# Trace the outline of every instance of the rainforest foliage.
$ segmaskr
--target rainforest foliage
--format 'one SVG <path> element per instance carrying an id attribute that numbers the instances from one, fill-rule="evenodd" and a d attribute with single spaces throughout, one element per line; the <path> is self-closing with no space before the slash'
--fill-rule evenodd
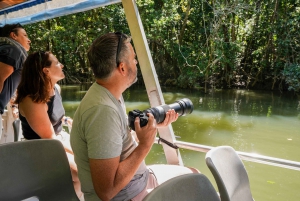
<path id="1" fill-rule="evenodd" d="M 289 90 L 300 93 L 300 0 L 260 0 L 256 1 L 234 0 L 136 0 L 152 56 L 161 85 L 166 85 L 184 88 L 241 88 L 277 90 Z M 94 79 L 87 60 L 86 52 L 94 39 L 103 33 L 120 31 L 130 34 L 122 4 L 116 4 L 80 13 L 61 17 L 25 26 L 32 43 L 31 51 L 42 50 L 51 50 L 65 66 L 66 77 L 65 82 L 69 83 L 80 82 L 90 82 Z"/>

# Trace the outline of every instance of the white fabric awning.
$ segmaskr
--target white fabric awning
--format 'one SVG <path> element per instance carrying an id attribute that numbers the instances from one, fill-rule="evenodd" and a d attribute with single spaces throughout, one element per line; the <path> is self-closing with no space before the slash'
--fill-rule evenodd
<path id="1" fill-rule="evenodd" d="M 12 1 L 6 1 L 4 0 L 0 2 L 0 25 L 1 27 L 6 24 L 19 23 L 23 25 L 32 23 L 57 17 L 84 11 L 104 6 L 121 2 L 121 0 L 24 0 L 14 1 L 19 3 L 14 5 L 10 5 Z"/>

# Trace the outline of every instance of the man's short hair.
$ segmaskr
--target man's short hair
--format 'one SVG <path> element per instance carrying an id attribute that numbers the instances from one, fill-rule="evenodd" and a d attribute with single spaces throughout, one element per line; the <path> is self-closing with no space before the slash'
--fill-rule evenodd
<path id="1" fill-rule="evenodd" d="M 128 51 L 127 43 L 130 43 L 131 39 L 132 38 L 124 34 L 118 33 L 108 33 L 101 36 L 96 39 L 92 44 L 89 49 L 87 54 L 90 65 L 97 80 L 98 79 L 105 79 L 109 77 L 114 69 L 117 68 L 117 63 L 123 61 L 126 57 Z M 117 59 L 117 51 L 119 42 L 120 40 L 120 51 Z"/>

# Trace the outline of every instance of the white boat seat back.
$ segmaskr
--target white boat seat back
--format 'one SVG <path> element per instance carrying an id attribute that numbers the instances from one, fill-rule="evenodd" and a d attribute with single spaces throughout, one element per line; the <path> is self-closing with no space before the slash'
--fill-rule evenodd
<path id="1" fill-rule="evenodd" d="M 232 147 L 228 146 L 220 146 L 215 148 L 214 148 L 207 152 L 206 157 L 206 163 L 213 175 L 217 184 L 220 196 L 222 201 L 254 201 L 251 193 L 249 180 L 247 172 L 242 161 L 239 157 L 236 152 Z"/>
<path id="2" fill-rule="evenodd" d="M 198 173 L 191 173 L 178 176 L 166 181 L 157 187 L 152 190 L 143 200 L 144 201 L 202 201 L 220 201 L 219 197 L 216 191 L 206 176 L 202 174 Z"/>
<path id="3" fill-rule="evenodd" d="M 60 141 L 49 139 L 40 139 L 38 140 L 33 140 L 14 142 L 3 144 L 0 145 L 0 180 L 1 178 L 0 187 L 0 200 L 20 201 L 21 200 L 31 200 L 50 201 L 77 201 L 79 200 L 75 192 L 72 179 L 69 163 L 63 146 Z"/>
<path id="4" fill-rule="evenodd" d="M 17 119 L 13 121 L 14 138 L 14 142 L 17 142 L 19 138 L 21 130 L 22 130 L 21 126 L 21 122 L 20 119 Z"/>

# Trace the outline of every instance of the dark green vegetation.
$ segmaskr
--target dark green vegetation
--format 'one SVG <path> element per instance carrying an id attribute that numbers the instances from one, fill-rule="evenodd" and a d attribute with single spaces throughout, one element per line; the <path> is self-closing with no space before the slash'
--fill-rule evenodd
<path id="1" fill-rule="evenodd" d="M 175 86 L 185 88 L 242 88 L 276 90 L 290 90 L 300 93 L 300 0 L 269 0 L 261 1 L 229 0 L 209 1 L 187 0 L 136 0 L 157 72 L 161 85 Z M 29 25 L 25 27 L 32 41 L 32 51 L 43 49 L 51 50 L 65 66 L 66 74 L 65 82 L 69 83 L 76 82 L 89 82 L 93 80 L 93 76 L 88 64 L 86 53 L 89 46 L 96 37 L 104 33 L 119 31 L 130 34 L 123 9 L 121 3 L 73 15 L 66 16 Z"/>

